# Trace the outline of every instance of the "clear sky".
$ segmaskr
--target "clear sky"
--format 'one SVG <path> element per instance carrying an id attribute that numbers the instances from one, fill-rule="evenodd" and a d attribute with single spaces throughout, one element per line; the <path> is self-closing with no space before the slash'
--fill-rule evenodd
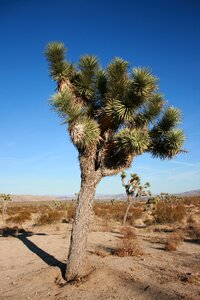
<path id="1" fill-rule="evenodd" d="M 48 100 L 55 90 L 55 84 L 49 80 L 47 64 L 43 55 L 46 44 L 50 41 L 62 41 L 68 49 L 68 59 L 75 63 L 81 55 L 86 53 L 98 55 L 104 67 L 115 56 L 119 56 L 129 61 L 132 66 L 148 66 L 160 79 L 160 89 L 170 104 L 180 108 L 183 112 L 183 128 L 187 136 L 185 147 L 190 153 L 180 155 L 172 160 L 164 161 L 152 158 L 146 154 L 140 157 L 136 158 L 129 172 L 137 172 L 144 181 L 148 180 L 151 184 L 153 192 L 180 192 L 200 188 L 200 78 L 199 74 L 200 66 L 200 0 L 143 0 L 139 1 L 131 0 L 73 0 L 47 0 L 0 0 L 0 34 L 1 38 L 0 55 L 0 100 L 1 104 L 0 129 L 0 192 L 23 194 L 56 194 L 60 195 L 73 194 L 79 190 L 80 174 L 76 150 L 70 142 L 65 127 L 60 125 L 61 121 L 50 109 Z M 106 194 L 119 193 L 123 192 L 120 181 L 120 176 L 105 178 L 100 184 L 96 192 Z"/>

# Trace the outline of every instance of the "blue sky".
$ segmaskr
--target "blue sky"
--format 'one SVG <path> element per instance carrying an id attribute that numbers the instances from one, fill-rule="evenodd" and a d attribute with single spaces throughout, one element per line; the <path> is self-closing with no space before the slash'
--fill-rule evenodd
<path id="1" fill-rule="evenodd" d="M 65 127 L 60 125 L 60 119 L 49 109 L 48 100 L 55 90 L 55 84 L 49 80 L 47 64 L 43 54 L 46 44 L 50 41 L 63 41 L 68 49 L 68 59 L 75 63 L 82 54 L 90 53 L 99 56 L 103 66 L 107 65 L 114 56 L 119 56 L 129 61 L 132 66 L 148 66 L 160 79 L 160 89 L 170 104 L 180 108 L 183 113 L 183 122 L 182 126 L 187 136 L 185 147 L 190 153 L 182 154 L 170 161 L 162 161 L 152 158 L 146 154 L 135 159 L 132 168 L 127 172 L 137 172 L 144 181 L 148 180 L 151 184 L 153 192 L 180 192 L 200 188 L 200 124 L 199 120 L 200 112 L 199 100 L 200 96 L 199 72 L 200 68 L 200 2 L 196 0 L 145 0 L 141 1 L 129 0 L 74 1 L 0 0 L 0 30 L 1 40 L 0 55 L 1 59 L 0 76 L 0 97 L 1 105 L 0 130 L 1 134 L 0 145 L 0 192 L 23 194 L 56 194 L 60 195 L 73 194 L 79 190 L 80 174 L 76 150 L 70 142 Z M 97 192 L 107 194 L 119 193 L 123 192 L 120 181 L 120 176 L 105 178 L 99 185 Z"/>

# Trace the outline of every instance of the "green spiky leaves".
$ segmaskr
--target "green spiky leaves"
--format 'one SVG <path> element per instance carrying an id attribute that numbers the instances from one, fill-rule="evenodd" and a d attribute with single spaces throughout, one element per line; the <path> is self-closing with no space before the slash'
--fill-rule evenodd
<path id="1" fill-rule="evenodd" d="M 66 53 L 66 50 L 63 43 L 57 42 L 49 42 L 47 46 L 45 52 L 45 54 L 49 62 L 53 63 L 57 64 L 56 63 L 60 61 L 64 61 Z"/>
<path id="2" fill-rule="evenodd" d="M 181 114 L 180 110 L 171 106 L 167 108 L 162 117 L 157 125 L 158 130 L 164 132 L 166 132 L 174 128 L 178 125 L 180 124 L 181 120 Z"/>
<path id="3" fill-rule="evenodd" d="M 162 96 L 163 95 L 157 94 L 153 94 L 145 105 L 143 110 L 141 111 L 137 114 L 135 114 L 133 125 L 134 126 L 138 128 L 138 127 L 142 127 L 147 126 L 151 123 L 154 123 L 156 119 L 160 114 L 162 111 L 165 101 Z"/>
<path id="4" fill-rule="evenodd" d="M 89 147 L 98 143 L 100 139 L 100 132 L 98 124 L 93 120 L 83 116 L 79 118 L 70 124 L 69 129 L 70 135 L 72 140 L 74 144 L 79 150 L 83 150 L 88 147 Z"/>
<path id="5" fill-rule="evenodd" d="M 149 147 L 150 151 L 154 157 L 158 157 L 162 159 L 170 158 L 168 159 L 170 159 L 181 152 L 182 152 L 182 148 L 185 141 L 185 136 L 184 132 L 180 129 L 174 129 L 157 137 L 153 136 L 152 141 L 150 148 Z"/>
<path id="6" fill-rule="evenodd" d="M 78 64 L 79 68 L 79 72 L 76 81 L 76 86 L 78 91 L 81 96 L 88 100 L 90 100 L 94 98 L 96 92 L 95 87 L 96 89 L 96 77 L 99 69 L 99 65 L 98 60 L 96 56 L 86 55 L 82 57 L 81 57 Z"/>
<path id="7" fill-rule="evenodd" d="M 123 175 L 124 172 L 121 173 L 122 186 L 125 188 L 127 196 L 128 196 L 127 201 L 128 199 L 128 203 L 130 203 L 130 197 L 133 199 L 135 199 L 139 197 L 146 196 L 150 195 L 152 193 L 149 191 L 147 191 L 147 188 L 151 186 L 150 185 L 147 181 L 143 186 L 141 183 L 140 176 L 139 178 L 138 174 L 134 173 L 130 175 L 130 179 L 125 184 L 125 178 Z"/>
<path id="8" fill-rule="evenodd" d="M 59 113 L 60 116 L 64 119 L 64 123 L 68 123 L 72 122 L 81 115 L 82 115 L 83 111 L 82 106 L 81 104 L 76 102 L 73 94 L 69 89 L 66 89 L 62 92 L 60 92 L 54 96 L 52 98 L 50 103 L 55 111 Z"/>
<path id="9" fill-rule="evenodd" d="M 53 80 L 57 81 L 61 81 L 66 79 L 66 77 L 71 78 L 74 72 L 75 72 L 75 68 L 72 64 L 68 63 L 65 59 L 66 50 L 63 43 L 56 42 L 52 42 L 47 45 L 47 46 L 45 50 L 45 55 L 47 59 L 49 62 L 49 68 L 50 76 Z"/>
<path id="10" fill-rule="evenodd" d="M 169 158 L 169 159 L 183 151 L 181 150 L 185 141 L 185 135 L 182 130 L 177 128 L 181 121 L 181 114 L 180 110 L 175 108 L 171 106 L 166 109 L 158 122 L 152 129 L 150 132 L 151 142 L 149 149 L 154 157 L 159 157 L 162 159 Z"/>
<path id="11" fill-rule="evenodd" d="M 122 101 L 121 101 L 118 99 L 111 99 L 107 101 L 105 108 L 106 115 L 117 125 L 117 124 L 121 124 L 126 121 L 132 121 L 134 117 L 134 107 L 128 105 Z"/>
<path id="12" fill-rule="evenodd" d="M 128 62 L 120 58 L 116 57 L 108 66 L 107 69 L 108 85 L 107 98 L 110 99 L 123 99 L 129 82 L 128 66 Z"/>
<path id="13" fill-rule="evenodd" d="M 146 68 L 135 68 L 134 67 L 132 77 L 133 75 L 132 84 L 132 88 L 135 95 L 139 97 L 147 97 L 153 92 L 157 89 L 157 81 L 158 81 L 156 77 L 152 75 L 152 73 Z"/>
<path id="14" fill-rule="evenodd" d="M 141 154 L 148 148 L 150 140 L 148 134 L 145 132 L 141 130 L 137 130 L 133 129 L 131 130 L 127 128 L 120 130 L 116 135 L 114 140 L 115 144 L 120 151 L 124 151 L 125 153 L 137 155 Z"/>
<path id="15" fill-rule="evenodd" d="M 131 164 L 131 160 L 135 156 L 148 151 L 155 157 L 167 158 L 171 158 L 182 151 L 182 147 L 185 139 L 183 132 L 177 128 L 181 120 L 181 114 L 179 110 L 173 107 L 164 108 L 165 101 L 162 95 L 158 91 L 158 80 L 149 69 L 140 67 L 134 68 L 130 71 L 128 62 L 120 58 L 115 58 L 105 69 L 101 68 L 97 56 L 87 55 L 81 57 L 77 65 L 70 64 L 65 58 L 66 50 L 63 43 L 55 42 L 47 44 L 45 54 L 48 61 L 51 78 L 57 82 L 58 94 L 52 98 L 51 103 L 54 110 L 64 119 L 63 123 L 67 123 L 69 132 L 72 140 L 76 147 L 81 151 L 92 145 L 97 145 L 96 161 L 98 166 L 103 166 L 109 170 L 121 170 Z M 106 170 L 105 174 L 111 174 Z"/>
<path id="16" fill-rule="evenodd" d="M 107 72 L 105 70 L 101 69 L 99 69 L 99 71 L 97 73 L 96 85 L 98 92 L 98 93 L 100 96 L 100 97 L 104 98 L 105 94 L 107 91 Z"/>
<path id="17" fill-rule="evenodd" d="M 137 175 L 139 174 L 133 173 L 131 175 L 131 181 L 130 179 L 131 182 L 136 181 L 134 182 L 140 183 L 140 177 Z"/>
<path id="18" fill-rule="evenodd" d="M 126 178 L 127 175 L 125 171 L 124 170 L 121 174 L 121 177 L 122 179 Z"/>

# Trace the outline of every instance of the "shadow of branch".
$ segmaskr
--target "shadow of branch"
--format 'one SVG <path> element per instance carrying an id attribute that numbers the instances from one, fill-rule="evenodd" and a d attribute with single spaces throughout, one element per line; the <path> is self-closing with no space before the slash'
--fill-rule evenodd
<path id="1" fill-rule="evenodd" d="M 40 248 L 30 240 L 27 238 L 34 235 L 46 236 L 46 234 L 44 233 L 36 233 L 22 229 L 18 229 L 17 227 L 12 228 L 6 227 L 1 229 L 0 235 L 3 237 L 7 237 L 11 236 L 17 238 L 31 251 L 35 254 L 41 259 L 48 265 L 50 266 L 54 266 L 58 267 L 61 271 L 62 277 L 65 278 L 66 264 L 60 261 L 53 256 L 48 253 Z"/>

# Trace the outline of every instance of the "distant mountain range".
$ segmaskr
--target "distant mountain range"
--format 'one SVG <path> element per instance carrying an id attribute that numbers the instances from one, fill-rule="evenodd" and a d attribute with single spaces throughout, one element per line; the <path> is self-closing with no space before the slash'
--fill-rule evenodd
<path id="1" fill-rule="evenodd" d="M 186 196 L 200 196 L 200 189 L 196 189 L 198 190 L 193 190 L 182 193 L 177 194 L 179 195 Z"/>
<path id="2" fill-rule="evenodd" d="M 75 199 L 75 196 L 63 196 L 45 195 L 11 195 L 13 201 L 18 202 L 22 202 L 41 201 L 52 201 L 56 199 L 61 201 L 64 200 L 70 200 Z M 98 199 L 106 200 L 107 199 L 125 199 L 127 195 L 123 194 L 110 194 L 112 195 L 104 194 L 97 194 L 95 198 Z M 181 193 L 174 193 L 175 195 L 182 196 L 200 196 L 200 189 L 196 189 L 198 190 L 193 190 Z"/>

